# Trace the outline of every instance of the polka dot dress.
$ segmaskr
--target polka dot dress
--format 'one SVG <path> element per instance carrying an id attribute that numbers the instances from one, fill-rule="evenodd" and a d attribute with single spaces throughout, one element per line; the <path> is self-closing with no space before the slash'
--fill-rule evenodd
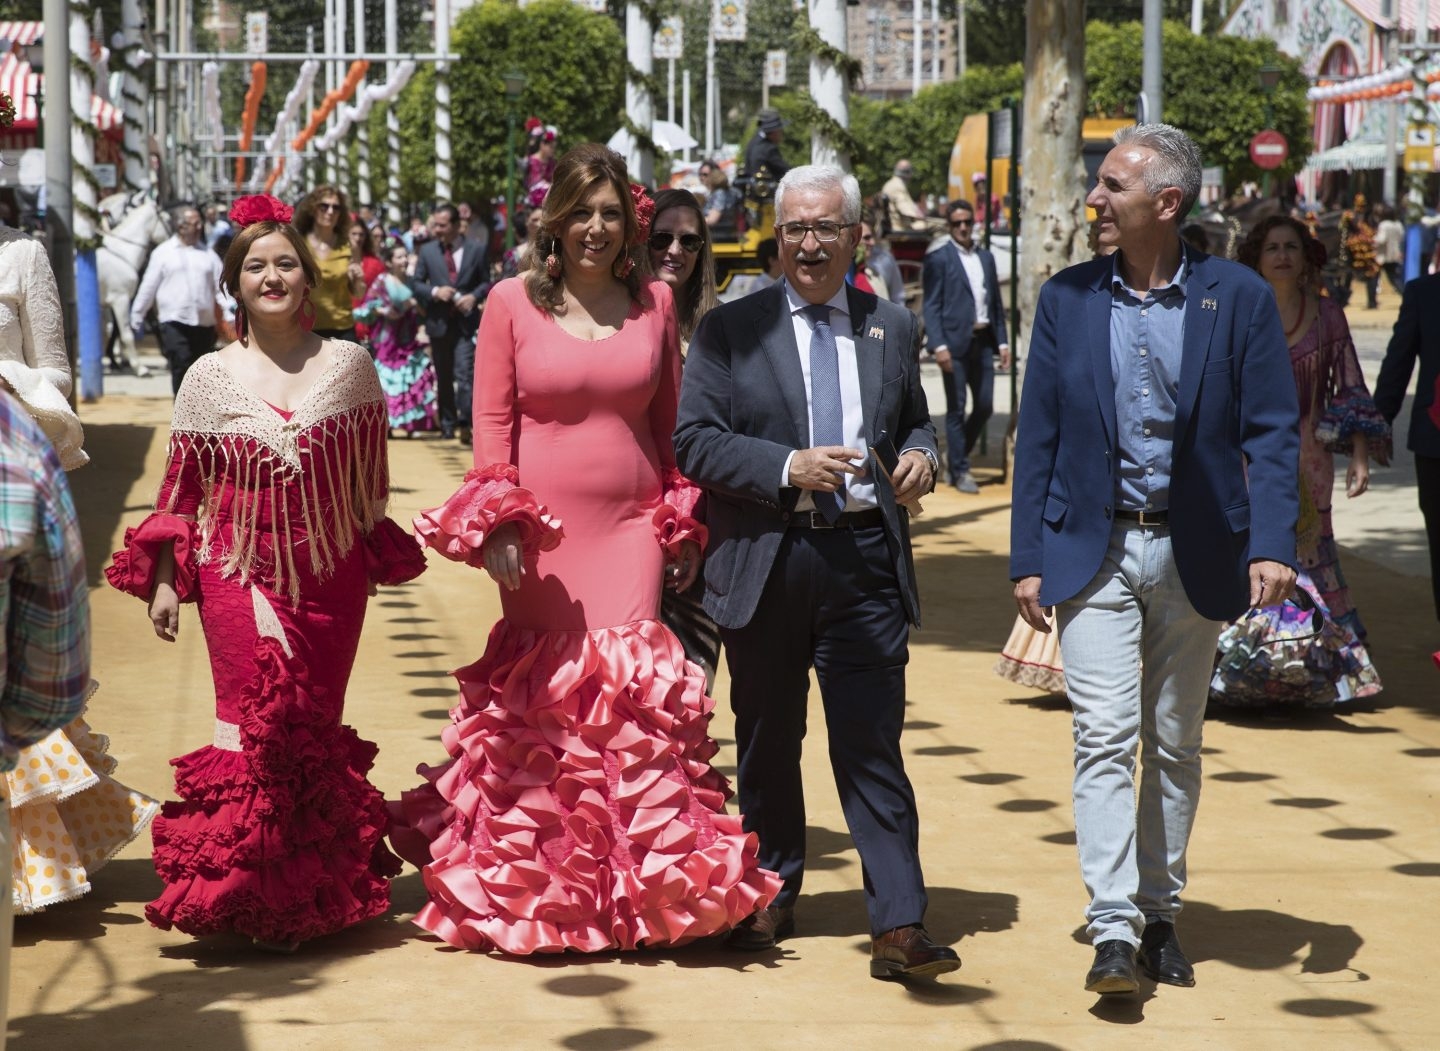
<path id="1" fill-rule="evenodd" d="M 83 719 L 78 719 L 20 752 L 17 768 L 0 778 L 0 788 L 9 800 L 13 851 L 12 877 L 15 912 L 21 915 L 40 911 L 50 905 L 79 897 L 90 890 L 89 876 L 144 830 L 158 811 L 158 802 L 115 781 L 110 775 L 117 763 L 108 753 L 108 737 L 93 733 Z"/>

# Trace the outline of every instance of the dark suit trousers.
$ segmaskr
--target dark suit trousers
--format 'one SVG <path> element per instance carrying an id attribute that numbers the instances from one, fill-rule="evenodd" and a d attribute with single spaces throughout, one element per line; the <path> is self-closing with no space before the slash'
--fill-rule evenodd
<path id="1" fill-rule="evenodd" d="M 976 444 L 985 425 L 993 413 L 994 360 L 997 344 L 993 327 L 975 333 L 968 350 L 961 356 L 952 352 L 953 371 L 941 373 L 946 405 L 945 428 L 947 446 L 946 450 L 949 480 L 952 485 L 970 470 L 969 454 Z M 970 395 L 971 409 L 966 413 L 966 390 Z"/>
<path id="2" fill-rule="evenodd" d="M 437 379 L 437 404 L 441 429 L 469 428 L 471 424 L 474 370 L 474 337 L 460 332 L 457 326 L 452 324 L 444 336 L 431 339 L 430 352 Z"/>
<path id="3" fill-rule="evenodd" d="M 800 765 L 811 665 L 815 668 L 825 714 L 830 762 L 845 817 L 860 858 L 872 933 L 922 921 L 927 901 L 918 853 L 918 818 L 912 789 L 904 769 L 899 740 L 905 713 L 905 667 L 908 657 L 908 627 L 882 527 L 860 530 L 787 530 L 754 616 L 742 629 L 721 629 L 731 680 L 739 759 L 738 799 L 746 830 L 758 834 L 760 863 L 785 880 L 775 905 L 793 906 L 801 888 L 805 858 L 806 818 Z"/>
<path id="4" fill-rule="evenodd" d="M 1433 594 L 1437 618 L 1440 618 L 1440 458 L 1415 454 L 1415 463 L 1419 504 L 1425 524 L 1429 549 Z"/>
<path id="5" fill-rule="evenodd" d="M 172 392 L 177 394 L 187 370 L 202 356 L 215 350 L 217 330 L 214 326 L 197 326 L 173 321 L 161 323 L 158 330 L 158 339 L 161 351 L 169 366 L 172 378 Z"/>

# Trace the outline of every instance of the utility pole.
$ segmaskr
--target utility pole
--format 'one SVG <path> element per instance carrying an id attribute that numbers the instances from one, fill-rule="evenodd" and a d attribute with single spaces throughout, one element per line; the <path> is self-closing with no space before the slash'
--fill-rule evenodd
<path id="1" fill-rule="evenodd" d="M 72 186 L 71 111 L 69 64 L 70 49 L 66 29 L 70 23 L 68 0 L 43 0 L 44 21 L 51 31 L 44 34 L 42 45 L 46 75 L 42 118 L 44 127 L 46 172 L 45 217 L 49 256 L 62 307 L 67 354 L 73 374 L 76 370 L 76 305 Z"/>
<path id="2" fill-rule="evenodd" d="M 399 228 L 402 218 L 399 203 L 401 195 L 400 174 L 400 129 L 397 110 L 398 99 L 387 100 L 386 125 L 386 136 L 388 175 L 387 221 L 392 228 Z M 393 55 L 398 51 L 398 23 L 397 0 L 385 0 L 385 45 L 387 53 Z M 387 64 L 387 79 L 393 78 L 398 63 L 392 58 Z M 513 166 L 513 157 L 509 160 Z"/>
<path id="3" fill-rule="evenodd" d="M 448 79 L 448 60 L 450 49 L 450 0 L 435 0 L 435 36 L 436 52 L 444 57 L 436 63 L 435 92 L 435 176 L 434 189 L 437 203 L 450 201 L 452 196 L 451 97 Z"/>
<path id="4" fill-rule="evenodd" d="M 1163 123 L 1162 79 L 1163 75 L 1162 42 L 1163 0 L 1144 0 L 1143 15 L 1143 41 L 1142 86 L 1143 110 L 1140 116 L 1143 123 Z"/>
<path id="5" fill-rule="evenodd" d="M 356 186 L 357 190 L 357 205 L 372 205 L 372 194 L 370 165 L 369 124 L 368 118 L 356 121 L 357 159 Z M 366 52 L 364 0 L 354 0 L 354 30 L 355 50 L 357 58 L 363 58 Z M 357 87 L 357 95 L 352 105 L 361 106 L 367 86 L 367 80 L 363 78 Z"/>

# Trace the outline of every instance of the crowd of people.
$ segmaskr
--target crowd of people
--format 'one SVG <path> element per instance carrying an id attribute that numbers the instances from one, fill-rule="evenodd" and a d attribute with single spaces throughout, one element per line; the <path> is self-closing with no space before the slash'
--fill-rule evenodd
<path id="1" fill-rule="evenodd" d="M 215 683 L 214 741 L 175 759 L 175 800 L 158 804 L 111 779 L 78 715 L 89 689 L 88 659 L 57 667 L 43 704 L 4 718 L 7 769 L 47 733 L 81 756 L 88 791 L 35 803 L 113 808 L 121 844 L 153 821 L 154 862 L 165 888 L 145 909 L 151 923 L 197 936 L 230 932 L 278 953 L 384 913 L 402 860 L 423 869 L 428 900 L 414 922 L 456 948 L 517 954 L 666 947 L 717 935 L 736 951 L 768 951 L 802 924 L 806 818 L 799 768 L 810 676 L 817 678 L 837 791 L 863 866 L 872 977 L 910 979 L 955 971 L 960 957 L 928 934 L 916 801 L 901 755 L 909 633 L 921 620 L 909 520 L 938 482 L 978 493 L 969 461 L 1011 349 L 994 260 L 974 235 L 999 202 L 951 200 L 923 268 L 923 318 L 893 294 L 898 281 L 855 177 L 828 165 L 784 166 L 779 115 L 763 114 L 750 153 L 773 179 L 774 231 L 753 293 L 718 304 L 713 247 L 737 204 L 719 164 L 702 175 L 707 193 L 635 187 L 614 151 L 586 143 L 557 156 L 554 128 L 531 127 L 516 251 L 499 254 L 481 217 L 446 202 L 401 236 L 327 184 L 290 206 L 265 194 L 238 198 L 223 217 L 183 208 L 130 319 L 139 328 L 153 306 L 176 389 L 167 467 L 152 513 L 128 531 L 105 576 L 143 604 L 155 635 L 173 643 L 185 603 L 196 603 Z M 1170 986 L 1196 983 L 1177 934 L 1206 703 L 1325 706 L 1375 695 L 1381 687 L 1340 568 L 1329 503 L 1340 452 L 1351 498 L 1391 456 L 1391 427 L 1418 359 L 1422 390 L 1410 432 L 1434 558 L 1440 561 L 1440 432 L 1433 285 L 1411 284 L 1374 400 L 1363 379 L 1341 305 L 1320 292 L 1324 251 L 1304 223 L 1283 216 L 1257 224 L 1231 263 L 1186 244 L 1180 233 L 1200 190 L 1200 152 L 1177 128 L 1149 124 L 1120 131 L 1086 203 L 1096 211 L 1096 257 L 1047 281 L 1036 309 L 1016 448 L 1010 571 L 1019 615 L 1001 673 L 1066 690 L 1075 716 L 1075 824 L 1094 956 L 1083 985 L 1101 996 L 1136 992 L 1139 972 Z M 420 785 L 387 802 L 367 778 L 376 750 L 341 721 L 369 596 L 426 570 L 423 548 L 490 576 L 504 611 L 477 660 L 463 668 L 440 763 L 420 766 Z M 29 414 L 0 394 L 0 440 L 14 444 L 66 530 L 63 466 L 84 463 L 78 421 L 46 393 L 68 387 L 51 290 L 0 287 L 33 320 L 0 337 L 0 374 Z M 387 517 L 389 439 L 429 431 L 473 449 L 473 469 L 406 530 Z M 724 812 L 730 786 L 711 764 L 710 690 L 724 658 L 738 751 L 738 816 Z M 118 847 L 115 840 L 76 851 L 69 890 L 25 888 L 35 908 L 85 891 L 86 872 Z M 926 353 L 938 364 L 946 400 L 941 444 L 919 378 Z M 878 205 L 893 210 L 908 181 L 899 164 Z M 70 620 L 70 650 L 83 651 L 83 616 Z"/>

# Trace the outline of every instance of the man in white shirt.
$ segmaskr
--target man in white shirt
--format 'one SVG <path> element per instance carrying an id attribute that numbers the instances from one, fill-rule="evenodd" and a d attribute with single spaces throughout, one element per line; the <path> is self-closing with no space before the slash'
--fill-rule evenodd
<path id="1" fill-rule="evenodd" d="M 158 339 L 172 375 L 172 390 L 177 393 L 186 371 L 202 355 L 216 349 L 216 310 L 222 260 L 202 242 L 203 225 L 200 212 L 192 207 L 184 207 L 175 214 L 176 233 L 152 252 L 131 310 L 130 323 L 138 338 L 143 332 L 145 318 L 153 304 L 159 319 Z"/>
<path id="2" fill-rule="evenodd" d="M 970 470 L 969 455 L 993 411 L 994 357 L 998 351 L 1001 370 L 1009 368 L 1010 351 L 994 258 L 988 250 L 974 246 L 975 211 L 969 201 L 957 200 L 949 204 L 948 217 L 952 243 L 927 254 L 923 264 L 923 309 L 927 344 L 941 370 L 946 402 L 946 438 L 949 482 L 961 493 L 978 493 L 978 484 Z M 966 417 L 966 389 L 973 403 Z"/>

